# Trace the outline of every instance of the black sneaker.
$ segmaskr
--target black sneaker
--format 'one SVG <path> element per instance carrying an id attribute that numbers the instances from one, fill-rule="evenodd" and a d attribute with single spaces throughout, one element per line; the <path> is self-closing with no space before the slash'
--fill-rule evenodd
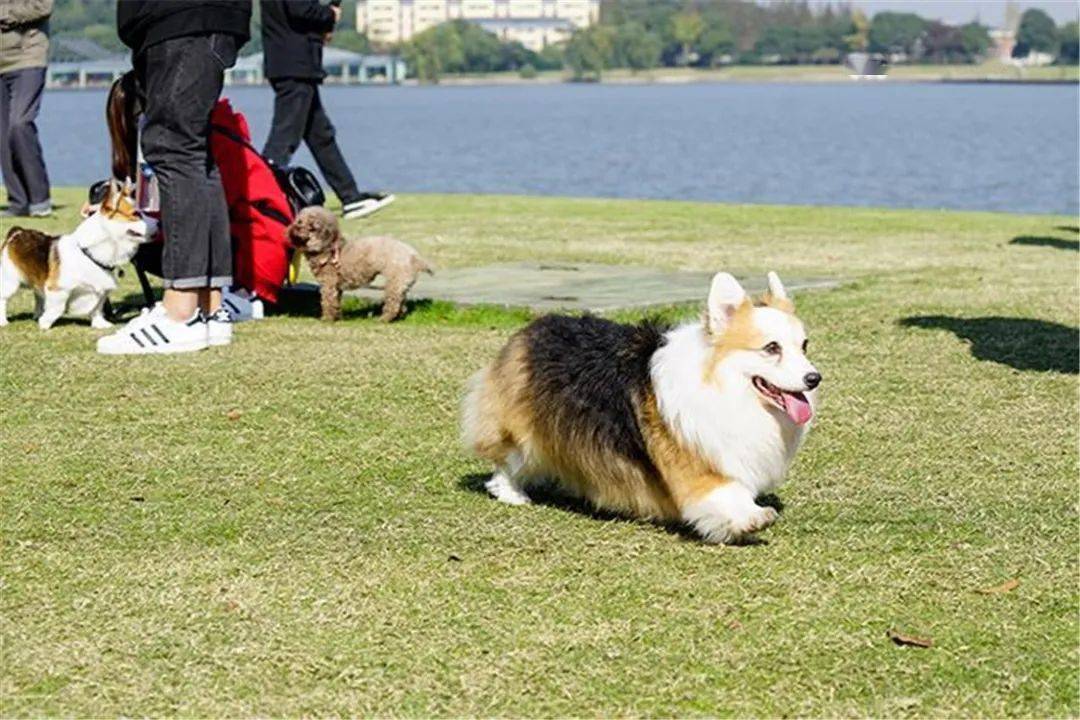
<path id="1" fill-rule="evenodd" d="M 374 213 L 394 202 L 395 198 L 394 194 L 379 192 L 372 193 L 362 193 L 358 198 L 344 205 L 342 209 L 342 217 L 347 220 L 365 217 Z"/>

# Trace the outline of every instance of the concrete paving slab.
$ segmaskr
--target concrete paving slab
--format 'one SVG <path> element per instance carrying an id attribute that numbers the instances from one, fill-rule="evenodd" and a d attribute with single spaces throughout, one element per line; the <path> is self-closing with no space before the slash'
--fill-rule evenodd
<path id="1" fill-rule="evenodd" d="M 493 305 L 509 307 L 527 307 L 537 311 L 572 310 L 598 312 L 705 300 L 713 273 L 664 270 L 650 267 L 558 262 L 524 262 L 437 270 L 434 276 L 422 275 L 409 294 L 410 299 L 442 300 L 464 305 Z M 792 293 L 802 290 L 834 288 L 839 281 L 821 278 L 784 277 L 785 286 Z M 756 276 L 738 278 L 749 293 L 761 293 L 765 287 L 765 271 Z M 375 287 L 349 291 L 351 295 L 377 301 L 382 297 L 378 279 Z"/>

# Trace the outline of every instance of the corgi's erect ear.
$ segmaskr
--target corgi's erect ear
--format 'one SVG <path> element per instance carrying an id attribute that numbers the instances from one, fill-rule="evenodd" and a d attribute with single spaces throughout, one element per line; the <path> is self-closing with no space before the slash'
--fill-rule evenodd
<path id="1" fill-rule="evenodd" d="M 794 313 L 794 304 L 788 296 L 786 290 L 777 273 L 770 271 L 767 275 L 767 291 L 762 300 L 763 304 L 769 307 L 790 313 Z"/>
<path id="2" fill-rule="evenodd" d="M 715 334 L 723 332 L 730 322 L 736 311 L 747 299 L 745 291 L 736 279 L 728 273 L 720 272 L 715 275 L 712 281 L 707 306 L 708 331 Z"/>
<path id="3" fill-rule="evenodd" d="M 787 300 L 788 298 L 786 291 L 779 277 L 776 272 L 770 271 L 767 275 L 767 279 L 768 291 L 774 298 L 782 300 Z"/>

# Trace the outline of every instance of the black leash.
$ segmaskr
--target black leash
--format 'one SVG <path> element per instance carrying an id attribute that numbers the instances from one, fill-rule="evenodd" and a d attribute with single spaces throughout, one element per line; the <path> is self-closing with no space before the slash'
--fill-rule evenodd
<path id="1" fill-rule="evenodd" d="M 79 248 L 86 257 L 97 266 L 110 275 L 118 268 L 115 266 L 110 266 L 101 262 L 95 258 L 89 253 L 87 248 L 78 245 Z"/>

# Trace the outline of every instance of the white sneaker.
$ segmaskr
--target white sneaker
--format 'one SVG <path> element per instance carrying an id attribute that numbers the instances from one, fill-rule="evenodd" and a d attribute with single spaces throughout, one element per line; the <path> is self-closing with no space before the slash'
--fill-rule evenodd
<path id="1" fill-rule="evenodd" d="M 381 192 L 361 193 L 358 199 L 342 206 L 342 217 L 347 220 L 369 216 L 394 202 L 395 198 L 393 194 Z"/>
<path id="2" fill-rule="evenodd" d="M 204 316 L 204 322 L 206 323 L 209 346 L 223 346 L 231 343 L 233 335 L 233 321 L 229 311 L 223 305 L 211 315 L 207 317 Z"/>
<path id="3" fill-rule="evenodd" d="M 178 322 L 168 317 L 162 304 L 158 303 L 153 309 L 137 316 L 116 332 L 98 339 L 97 352 L 101 354 L 117 355 L 128 354 L 170 354 L 204 350 L 208 345 L 208 333 L 207 326 L 198 310 L 188 321 Z"/>
<path id="4" fill-rule="evenodd" d="M 253 320 L 261 320 L 264 316 L 264 306 L 262 300 L 257 296 L 242 288 L 235 289 L 227 288 L 222 292 L 222 306 L 226 308 L 233 324 Z"/>

